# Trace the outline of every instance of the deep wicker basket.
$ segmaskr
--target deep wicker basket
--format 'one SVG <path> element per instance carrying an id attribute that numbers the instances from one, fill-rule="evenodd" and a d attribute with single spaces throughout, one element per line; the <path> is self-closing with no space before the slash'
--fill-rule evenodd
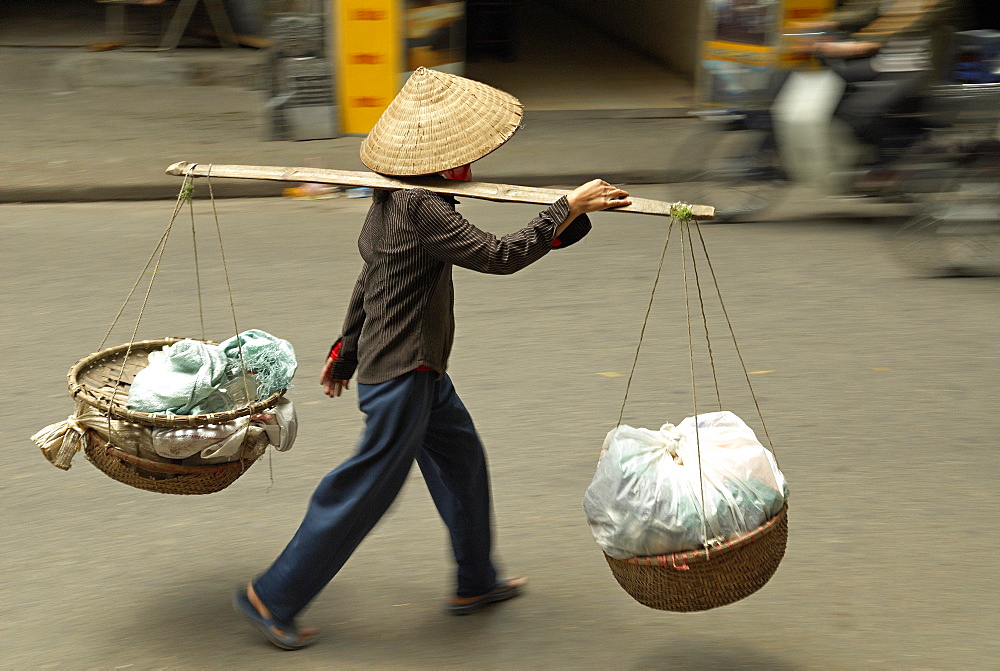
<path id="1" fill-rule="evenodd" d="M 84 452 L 90 462 L 112 479 L 139 489 L 158 493 L 184 495 L 211 494 L 226 488 L 250 468 L 263 453 L 264 449 L 257 451 L 253 457 L 212 465 L 188 465 L 154 461 L 135 456 L 105 442 L 94 431 L 88 431 L 88 440 Z"/>
<path id="2" fill-rule="evenodd" d="M 703 550 L 648 557 L 617 559 L 604 555 L 615 577 L 623 589 L 638 602 L 651 608 L 679 612 L 690 612 L 706 610 L 734 603 L 756 592 L 770 580 L 784 556 L 788 534 L 787 503 L 777 515 L 743 537 L 710 550 L 708 554 Z"/>
<path id="3" fill-rule="evenodd" d="M 165 338 L 124 344 L 94 353 L 78 361 L 67 374 L 70 394 L 76 399 L 94 407 L 116 419 L 152 427 L 188 427 L 227 422 L 237 418 L 261 412 L 273 406 L 284 392 L 278 392 L 265 399 L 226 412 L 198 415 L 175 415 L 138 412 L 127 408 L 128 389 L 137 372 L 147 366 L 149 353 L 178 342 L 183 338 Z M 253 451 L 251 458 L 211 465 L 186 465 L 175 460 L 155 461 L 136 456 L 105 441 L 93 431 L 89 431 L 85 453 L 89 461 L 111 478 L 139 489 L 167 494 L 207 494 L 222 490 L 242 475 L 265 451 L 266 445 Z"/>

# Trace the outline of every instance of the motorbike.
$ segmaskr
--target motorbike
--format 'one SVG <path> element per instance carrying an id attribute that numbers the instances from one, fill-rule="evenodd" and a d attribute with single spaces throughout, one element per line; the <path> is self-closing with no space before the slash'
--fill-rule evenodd
<path id="1" fill-rule="evenodd" d="M 888 143 L 898 148 L 889 164 L 880 169 L 877 180 L 872 178 L 873 147 L 865 146 L 834 113 L 847 85 L 822 58 L 819 68 L 786 72 L 779 91 L 766 107 L 709 109 L 694 114 L 718 129 L 709 168 L 694 181 L 697 197 L 716 206 L 716 222 L 759 221 L 792 185 L 804 186 L 832 198 L 864 198 L 904 204 L 911 215 L 890 237 L 890 250 L 901 261 L 922 275 L 1000 275 L 1000 31 L 968 31 L 956 34 L 956 43 L 983 47 L 958 52 L 948 77 L 895 116 L 899 136 Z"/>

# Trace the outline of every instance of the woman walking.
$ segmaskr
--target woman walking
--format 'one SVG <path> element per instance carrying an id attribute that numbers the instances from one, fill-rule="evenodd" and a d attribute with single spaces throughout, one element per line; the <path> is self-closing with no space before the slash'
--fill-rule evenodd
<path id="1" fill-rule="evenodd" d="M 357 453 L 323 478 L 313 495 L 299 530 L 268 570 L 236 593 L 235 605 L 275 646 L 299 649 L 315 641 L 315 630 L 299 629 L 294 619 L 336 574 L 394 501 L 415 460 L 449 532 L 457 567 L 456 591 L 445 603 L 446 613 L 465 615 L 520 594 L 526 579 L 499 577 L 492 559 L 491 499 L 487 461 L 478 434 L 446 371 L 454 333 L 452 269 L 455 265 L 491 275 L 518 272 L 556 248 L 567 247 L 585 236 L 591 228 L 587 213 L 630 204 L 627 192 L 595 179 L 552 204 L 520 230 L 498 238 L 472 225 L 455 210 L 456 199 L 420 188 L 376 191 L 357 244 L 364 263 L 351 297 L 341 335 L 332 348 L 319 380 L 330 398 L 339 397 L 356 374 L 359 405 L 367 420 Z M 507 93 L 465 78 L 421 68 L 415 71 L 362 144 L 361 159 L 372 171 L 391 176 L 434 176 L 439 179 L 471 179 L 471 164 L 505 143 L 518 129 L 523 107 Z"/>

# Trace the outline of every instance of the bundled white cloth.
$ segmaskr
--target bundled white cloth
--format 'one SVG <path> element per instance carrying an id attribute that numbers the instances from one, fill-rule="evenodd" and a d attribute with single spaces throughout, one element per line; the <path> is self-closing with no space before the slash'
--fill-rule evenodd
<path id="1" fill-rule="evenodd" d="M 640 556 L 651 556 L 693 550 L 739 537 L 756 528 L 779 512 L 787 495 L 787 485 L 770 452 L 758 442 L 752 430 L 734 413 L 725 411 L 698 415 L 686 419 L 679 426 L 665 424 L 657 431 L 621 425 L 606 436 L 596 474 L 584 497 L 584 507 L 593 535 L 606 554 L 619 559 Z M 705 510 L 702 514 L 702 482 L 704 489 Z M 701 456 L 701 475 L 699 479 L 699 445 Z"/>
<path id="2" fill-rule="evenodd" d="M 272 408 L 256 415 L 237 418 L 229 422 L 189 427 L 171 428 L 157 428 L 152 431 L 152 447 L 158 455 L 173 459 L 185 459 L 196 455 L 208 463 L 240 459 L 241 449 L 249 436 L 253 436 L 255 441 L 262 432 L 266 441 L 281 451 L 288 451 L 294 442 L 297 432 L 297 417 L 292 402 L 283 396 Z"/>
<path id="3" fill-rule="evenodd" d="M 224 423 L 182 428 L 154 428 L 111 418 L 97 409 L 83 402 L 78 402 L 74 414 L 63 421 L 46 426 L 31 437 L 51 463 L 62 470 L 68 470 L 76 453 L 87 447 L 88 431 L 93 431 L 103 440 L 133 455 L 157 461 L 182 459 L 189 464 L 211 464 L 237 460 L 251 454 L 257 454 L 269 444 L 281 451 L 290 450 L 297 436 L 297 418 L 293 403 L 282 396 L 273 407 L 255 415 Z"/>
<path id="4" fill-rule="evenodd" d="M 76 453 L 87 447 L 88 431 L 93 431 L 104 441 L 116 445 L 130 445 L 129 452 L 144 458 L 157 459 L 153 446 L 151 428 L 122 420 L 112 419 L 97 409 L 81 401 L 77 401 L 74 413 L 64 421 L 49 425 L 32 435 L 31 439 L 39 446 L 47 460 L 62 470 L 68 470 Z"/>
<path id="5" fill-rule="evenodd" d="M 254 421 L 259 423 L 266 433 L 269 443 L 279 451 L 287 451 L 291 448 L 297 436 L 297 416 L 292 402 L 283 396 L 273 407 L 263 413 L 254 416 Z"/>
<path id="6" fill-rule="evenodd" d="M 154 428 L 152 432 L 153 448 L 158 455 L 171 459 L 182 459 L 196 455 L 206 459 L 218 457 L 230 460 L 235 458 L 247 437 L 251 418 L 247 416 L 223 423 L 186 427 Z"/>

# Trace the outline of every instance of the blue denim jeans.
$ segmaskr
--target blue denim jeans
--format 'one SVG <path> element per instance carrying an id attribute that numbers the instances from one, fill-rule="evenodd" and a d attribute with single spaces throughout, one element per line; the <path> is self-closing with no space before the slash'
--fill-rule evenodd
<path id="1" fill-rule="evenodd" d="M 367 418 L 358 452 L 323 478 L 311 498 L 304 520 L 286 548 L 253 586 L 259 597 L 279 622 L 290 622 L 333 578 L 395 499 L 416 460 L 438 511 L 448 527 L 457 565 L 457 596 L 484 595 L 497 585 L 497 575 L 491 559 L 491 500 L 486 457 L 472 420 L 448 377 L 429 371 L 414 371 L 381 384 L 358 384 L 359 405 Z"/>

